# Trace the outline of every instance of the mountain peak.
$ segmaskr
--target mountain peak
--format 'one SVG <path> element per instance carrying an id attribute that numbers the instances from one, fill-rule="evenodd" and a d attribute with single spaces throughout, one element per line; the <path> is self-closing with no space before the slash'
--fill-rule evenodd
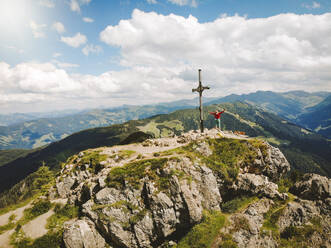
<path id="1" fill-rule="evenodd" d="M 145 141 L 122 145 L 100 147 L 79 152 L 69 158 L 54 180 L 36 179 L 44 193 L 38 200 L 25 207 L 27 212 L 43 210 L 39 219 L 48 221 L 41 234 L 31 238 L 26 226 L 34 226 L 36 221 L 31 221 L 21 227 L 3 234 L 11 234 L 15 244 L 26 243 L 34 247 L 46 242 L 64 243 L 65 247 L 77 248 L 94 247 L 222 247 L 230 244 L 234 247 L 276 247 L 287 242 L 318 246 L 329 245 L 327 237 L 330 226 L 330 212 L 329 205 L 331 180 L 315 174 L 308 174 L 304 177 L 294 174 L 287 178 L 291 166 L 281 151 L 262 140 L 235 134 L 230 131 L 222 132 L 216 129 L 207 129 L 203 134 L 198 131 L 190 131 L 177 136 L 160 138 L 150 138 L 144 135 Z M 42 167 L 43 172 L 38 172 L 41 176 L 49 174 L 47 167 Z M 67 201 L 65 206 L 58 203 Z M 47 183 L 47 187 L 43 186 L 42 182 Z M 50 186 L 50 181 L 55 183 Z"/>

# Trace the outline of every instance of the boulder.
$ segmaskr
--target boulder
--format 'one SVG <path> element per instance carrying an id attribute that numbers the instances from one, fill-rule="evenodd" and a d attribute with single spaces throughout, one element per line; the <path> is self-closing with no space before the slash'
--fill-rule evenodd
<path id="1" fill-rule="evenodd" d="M 99 233 L 96 229 L 94 223 L 87 219 L 88 218 L 84 218 L 80 220 L 72 220 L 65 223 L 64 224 L 63 240 L 66 248 L 102 248 L 106 247 L 106 243 L 103 237 Z"/>
<path id="2" fill-rule="evenodd" d="M 301 180 L 295 184 L 291 189 L 290 187 L 290 192 L 304 199 L 313 200 L 326 200 L 327 198 L 331 198 L 331 180 L 326 177 L 311 173 L 309 174 L 305 174 Z"/>
<path id="3" fill-rule="evenodd" d="M 266 235 L 260 235 L 260 229 L 264 221 L 264 214 L 269 210 L 273 203 L 273 201 L 267 198 L 263 198 L 258 201 L 253 203 L 248 207 L 244 213 L 239 213 L 235 214 L 230 217 L 230 226 L 226 228 L 231 232 L 232 232 L 233 240 L 237 243 L 238 247 L 242 248 L 251 247 L 249 248 L 262 247 L 277 247 L 277 243 L 273 238 Z"/>
<path id="4" fill-rule="evenodd" d="M 271 181 L 276 182 L 290 171 L 290 165 L 287 160 L 283 153 L 281 152 L 279 148 L 274 147 L 268 144 L 268 154 L 266 158 L 265 159 L 265 167 L 263 171 L 263 174 L 269 177 Z"/>
<path id="5" fill-rule="evenodd" d="M 60 179 L 62 179 L 62 180 L 57 182 L 56 185 L 57 190 L 59 195 L 61 198 L 65 198 L 69 196 L 71 194 L 71 190 L 74 185 L 76 181 L 75 179 L 69 176 L 65 177 Z"/>
<path id="6" fill-rule="evenodd" d="M 268 177 L 261 175 L 257 175 L 249 173 L 241 174 L 241 172 L 238 176 L 237 180 L 235 182 L 232 186 L 231 190 L 235 191 L 235 193 L 239 194 L 243 194 L 247 193 L 250 195 L 259 195 L 267 197 L 272 199 L 275 198 L 282 199 L 286 199 L 287 195 L 286 194 L 282 194 L 278 192 L 278 185 L 274 183 L 269 181 Z"/>
<path id="7" fill-rule="evenodd" d="M 312 201 L 297 199 L 296 201 L 290 202 L 287 205 L 282 212 L 278 220 L 277 224 L 279 228 L 280 231 L 282 231 L 287 227 L 291 225 L 295 226 L 299 226 L 303 225 L 307 223 L 313 218 L 320 215 L 320 211 L 319 210 Z"/>

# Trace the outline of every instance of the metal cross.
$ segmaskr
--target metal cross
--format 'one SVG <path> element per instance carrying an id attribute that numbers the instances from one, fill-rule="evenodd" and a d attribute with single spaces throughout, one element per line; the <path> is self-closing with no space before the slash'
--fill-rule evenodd
<path id="1" fill-rule="evenodd" d="M 199 86 L 197 88 L 193 89 L 192 88 L 192 92 L 198 92 L 199 94 L 199 99 L 200 107 L 199 105 L 200 117 L 200 128 L 202 134 L 204 132 L 203 119 L 203 113 L 202 96 L 202 92 L 206 89 L 210 89 L 210 87 L 206 86 L 202 86 L 201 79 L 201 69 L 198 70 L 199 76 Z"/>

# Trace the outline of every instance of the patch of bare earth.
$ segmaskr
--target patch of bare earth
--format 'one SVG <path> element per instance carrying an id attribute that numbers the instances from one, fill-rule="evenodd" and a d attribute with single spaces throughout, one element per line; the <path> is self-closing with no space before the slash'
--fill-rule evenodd
<path id="1" fill-rule="evenodd" d="M 11 211 L 7 213 L 0 216 L 0 226 L 8 224 L 9 220 L 10 219 L 8 218 L 14 214 L 16 216 L 15 221 L 16 221 L 23 217 L 23 214 L 24 210 L 32 206 L 30 205 L 32 204 L 27 204 L 27 205 L 17 209 Z"/>
<path id="2" fill-rule="evenodd" d="M 32 220 L 28 223 L 22 226 L 22 228 L 24 232 L 26 235 L 27 236 L 33 239 L 39 238 L 40 237 L 46 234 L 48 230 L 46 229 L 47 219 L 55 213 L 53 212 L 55 211 L 51 210 L 44 214 L 43 214 Z"/>
<path id="3" fill-rule="evenodd" d="M 0 235 L 0 248 L 11 248 L 14 247 L 10 245 L 10 237 L 14 231 L 15 230 L 9 230 L 4 233 Z"/>

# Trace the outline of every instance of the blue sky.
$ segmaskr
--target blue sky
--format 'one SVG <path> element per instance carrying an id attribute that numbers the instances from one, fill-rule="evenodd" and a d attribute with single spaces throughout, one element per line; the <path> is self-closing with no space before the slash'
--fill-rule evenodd
<path id="1" fill-rule="evenodd" d="M 330 45 L 331 27 L 331 2 L 327 0 L 312 1 L 290 0 L 271 1 L 259 0 L 143 0 L 0 0 L 0 112 L 23 112 L 46 111 L 54 109 L 77 108 L 152 103 L 192 97 L 189 91 L 197 80 L 197 69 L 202 67 L 204 79 L 210 82 L 213 89 L 209 96 L 220 96 L 233 93 L 249 93 L 260 89 L 277 91 L 296 90 L 318 91 L 323 90 L 331 91 L 331 76 L 327 69 L 331 63 Z"/>

